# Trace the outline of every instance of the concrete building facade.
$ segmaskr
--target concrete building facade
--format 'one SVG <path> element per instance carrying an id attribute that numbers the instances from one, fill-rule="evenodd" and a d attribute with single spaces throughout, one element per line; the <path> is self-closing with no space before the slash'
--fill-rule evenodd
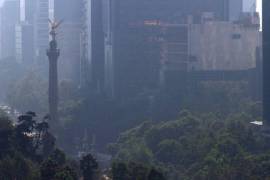
<path id="1" fill-rule="evenodd" d="M 257 0 L 243 0 L 243 12 L 248 12 L 252 13 L 256 12 Z"/>
<path id="2" fill-rule="evenodd" d="M 33 25 L 25 22 L 21 22 L 21 23 L 16 25 L 16 60 L 21 63 L 28 66 L 33 64 L 34 60 L 34 48 Z"/>
<path id="3" fill-rule="evenodd" d="M 228 22 L 206 22 L 202 24 L 195 24 L 191 26 L 190 31 L 190 44 L 191 56 L 195 58 L 195 61 L 193 62 L 192 69 L 197 70 L 241 70 L 255 68 L 256 66 L 256 48 L 261 46 L 260 33 L 258 24 L 255 25 L 251 24 L 250 25 L 236 24 Z"/>
<path id="4" fill-rule="evenodd" d="M 270 85 L 269 81 L 270 73 L 269 71 L 270 67 L 270 15 L 269 11 L 270 5 L 270 1 L 266 0 L 263 0 L 263 116 L 264 124 L 268 126 L 270 125 Z"/>
<path id="5" fill-rule="evenodd" d="M 82 49 L 81 66 L 81 70 L 83 78 L 84 84 L 92 85 L 90 86 L 99 91 L 103 89 L 104 85 L 104 40 L 103 17 L 103 8 L 102 10 L 103 0 L 84 0 L 84 13 L 83 26 L 82 39 L 81 37 L 82 43 Z"/>
<path id="6" fill-rule="evenodd" d="M 168 24 L 183 24 L 187 23 L 186 17 L 189 15 L 193 16 L 192 21 L 195 23 L 201 23 L 202 14 L 207 12 L 213 16 L 217 21 L 233 21 L 237 19 L 242 10 L 242 0 L 233 1 L 231 0 L 195 0 L 191 1 L 187 0 L 172 0 L 166 1 L 158 0 L 154 2 L 153 1 L 133 0 L 120 0 L 116 1 L 110 0 L 103 0 L 105 43 L 105 84 L 106 90 L 110 96 L 124 96 L 130 94 L 135 94 L 144 89 L 150 88 L 142 85 L 144 80 L 151 75 L 147 75 L 140 81 L 134 77 L 137 77 L 145 73 L 141 73 L 146 69 L 145 66 L 146 62 L 143 61 L 145 54 L 143 49 L 138 48 L 145 43 L 145 38 L 147 35 L 143 33 L 144 26 L 142 25 L 146 22 L 156 21 L 165 22 Z"/>
<path id="7" fill-rule="evenodd" d="M 230 0 L 229 3 L 229 21 L 235 21 L 239 20 L 240 16 L 243 11 L 243 1 L 246 1 L 244 0 Z"/>
<path id="8" fill-rule="evenodd" d="M 59 27 L 58 34 L 58 45 L 61 50 L 61 55 L 59 58 L 59 64 L 61 68 L 59 68 L 59 79 L 67 79 L 79 84 L 80 78 L 80 68 L 81 46 L 81 34 L 82 32 L 83 0 L 54 0 L 54 18 L 58 21 L 64 21 Z"/>
<path id="9" fill-rule="evenodd" d="M 18 0 L 9 0 L 5 1 L 1 9 L 1 58 L 16 58 L 16 37 L 15 28 L 20 19 L 19 2 Z"/>
<path id="10" fill-rule="evenodd" d="M 35 56 L 38 64 L 44 64 L 42 63 L 46 61 L 46 49 L 48 48 L 49 38 L 49 25 L 48 21 L 49 17 L 49 0 L 37 0 L 32 3 L 35 3 L 34 10 L 34 36 Z"/>

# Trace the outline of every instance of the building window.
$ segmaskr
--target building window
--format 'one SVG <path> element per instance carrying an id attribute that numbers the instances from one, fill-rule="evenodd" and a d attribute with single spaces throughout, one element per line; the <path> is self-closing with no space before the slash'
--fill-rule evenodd
<path id="1" fill-rule="evenodd" d="M 241 39 L 241 34 L 233 34 L 232 37 L 232 39 L 236 40 Z"/>

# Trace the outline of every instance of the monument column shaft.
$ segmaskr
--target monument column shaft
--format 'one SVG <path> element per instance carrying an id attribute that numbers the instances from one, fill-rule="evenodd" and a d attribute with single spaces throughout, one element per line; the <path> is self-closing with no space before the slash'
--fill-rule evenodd
<path id="1" fill-rule="evenodd" d="M 57 63 L 58 55 L 52 52 L 49 52 L 49 109 L 50 117 L 53 122 L 56 122 L 58 119 L 58 80 Z"/>
<path id="2" fill-rule="evenodd" d="M 57 27 L 62 23 L 49 20 L 50 26 L 51 24 L 51 29 L 50 34 L 52 39 L 49 44 L 49 49 L 47 50 L 47 54 L 49 61 L 49 86 L 48 91 L 49 99 L 49 110 L 50 120 L 55 123 L 58 121 L 58 77 L 57 64 L 58 58 L 60 54 L 60 50 L 57 47 L 56 35 L 57 35 L 56 31 Z"/>

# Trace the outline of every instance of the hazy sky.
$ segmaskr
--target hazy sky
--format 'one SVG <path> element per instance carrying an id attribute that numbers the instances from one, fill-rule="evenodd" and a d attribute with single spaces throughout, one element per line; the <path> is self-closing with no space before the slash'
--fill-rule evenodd
<path id="1" fill-rule="evenodd" d="M 257 0 L 257 6 L 259 7 L 261 7 L 262 0 Z M 0 4 L 1 4 L 6 0 L 0 0 Z M 261 9 L 262 8 L 260 8 L 260 9 Z"/>
<path id="2" fill-rule="evenodd" d="M 262 10 L 261 6 L 262 8 L 261 4 L 262 6 L 262 0 L 257 0 L 257 12 L 258 10 L 261 14 L 261 8 Z M 0 0 L 0 4 L 1 4 L 6 0 Z"/>

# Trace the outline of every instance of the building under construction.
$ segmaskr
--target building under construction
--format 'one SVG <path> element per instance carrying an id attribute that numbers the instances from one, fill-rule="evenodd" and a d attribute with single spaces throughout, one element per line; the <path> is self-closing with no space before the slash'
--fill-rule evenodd
<path id="1" fill-rule="evenodd" d="M 161 55 L 157 49 L 161 48 L 160 43 L 151 43 L 150 39 L 162 40 L 164 34 L 159 27 L 150 24 L 152 23 L 163 22 L 167 24 L 187 24 L 188 18 L 191 14 L 193 23 L 200 23 L 202 14 L 209 11 L 214 16 L 216 20 L 223 21 L 229 21 L 233 15 L 241 13 L 242 7 L 242 0 L 233 1 L 231 0 L 171 0 L 166 1 L 160 0 L 151 1 L 139 0 L 103 0 L 103 12 L 105 39 L 105 88 L 108 95 L 115 97 L 123 97 L 138 93 L 144 90 L 148 90 L 158 85 L 157 81 L 150 80 L 149 77 L 154 77 L 159 70 Z M 167 29 L 168 32 L 176 30 L 179 31 L 179 28 L 172 28 Z M 174 55 L 169 53 L 170 60 Z M 184 38 L 186 33 L 181 32 Z M 236 6 L 231 6 L 232 1 Z M 182 48 L 187 48 L 183 44 Z M 174 39 L 177 35 L 175 33 Z M 179 42 L 177 42 L 179 47 Z"/>

